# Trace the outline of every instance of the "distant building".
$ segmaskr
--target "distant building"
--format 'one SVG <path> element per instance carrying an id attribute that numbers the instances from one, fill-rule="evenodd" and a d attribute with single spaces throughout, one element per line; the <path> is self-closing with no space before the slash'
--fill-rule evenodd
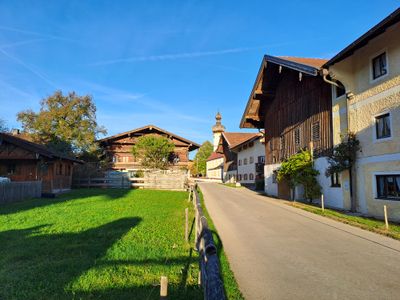
<path id="1" fill-rule="evenodd" d="M 224 132 L 225 128 L 221 123 L 222 116 L 218 112 L 215 118 L 216 118 L 216 123 L 212 128 L 214 140 L 214 150 L 207 160 L 207 178 L 218 179 L 224 182 L 236 182 L 238 178 L 237 175 L 237 153 L 231 149 L 253 138 L 259 134 L 257 133 L 229 132 Z"/>
<path id="2" fill-rule="evenodd" d="M 240 144 L 231 149 L 233 152 L 237 153 L 237 181 L 245 185 L 254 186 L 257 180 L 263 181 L 264 179 L 265 150 L 265 146 L 263 142 L 263 134 L 262 133 L 253 136 Z"/>
<path id="3" fill-rule="evenodd" d="M 4 133 L 0 133 L 0 176 L 9 178 L 13 181 L 42 181 L 42 193 L 56 193 L 71 189 L 73 167 L 76 163 L 81 164 L 81 161 L 71 157 L 53 151 L 48 148 L 20 137 L 18 131 L 14 131 L 15 135 Z"/>
<path id="4" fill-rule="evenodd" d="M 155 135 L 167 137 L 174 143 L 175 147 L 174 153 L 170 156 L 171 169 L 188 168 L 190 162 L 189 159 L 189 152 L 197 149 L 201 146 L 196 143 L 160 128 L 153 125 L 148 125 L 143 127 L 135 129 L 98 140 L 99 145 L 104 149 L 106 155 L 111 163 L 110 168 L 112 170 L 125 171 L 134 171 L 143 169 L 139 160 L 136 160 L 132 153 L 132 148 L 135 144 L 138 138 L 144 135 Z"/>

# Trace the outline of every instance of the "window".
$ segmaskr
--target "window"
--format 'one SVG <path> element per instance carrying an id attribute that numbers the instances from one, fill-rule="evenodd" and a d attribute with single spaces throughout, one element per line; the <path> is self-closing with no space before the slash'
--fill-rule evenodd
<path id="1" fill-rule="evenodd" d="M 244 180 L 248 180 L 248 175 L 246 174 L 244 174 Z"/>
<path id="2" fill-rule="evenodd" d="M 255 174 L 251 173 L 249 175 L 249 180 L 254 180 L 254 175 Z"/>
<path id="3" fill-rule="evenodd" d="M 67 165 L 66 172 L 65 176 L 66 175 L 69 175 L 67 176 L 71 175 L 71 165 Z"/>
<path id="4" fill-rule="evenodd" d="M 254 146 L 254 142 L 250 142 L 249 145 L 249 147 L 253 147 Z"/>
<path id="5" fill-rule="evenodd" d="M 56 170 L 56 175 L 62 175 L 62 165 L 60 162 L 58 165 L 57 163 Z"/>
<path id="6" fill-rule="evenodd" d="M 250 164 L 254 163 L 254 160 L 253 156 L 250 156 L 249 161 Z"/>
<path id="7" fill-rule="evenodd" d="M 373 80 L 374 80 L 387 74 L 387 65 L 386 52 L 384 52 L 372 59 L 372 74 Z"/>
<path id="8" fill-rule="evenodd" d="M 245 166 L 246 164 L 247 166 L 247 158 L 245 158 L 243 162 Z"/>
<path id="9" fill-rule="evenodd" d="M 341 187 L 340 181 L 339 178 L 339 174 L 337 173 L 335 173 L 331 175 L 331 187 Z"/>
<path id="10" fill-rule="evenodd" d="M 294 132 L 294 138 L 296 147 L 299 147 L 300 145 L 300 128 L 296 128 Z"/>
<path id="11" fill-rule="evenodd" d="M 242 179 L 242 175 L 240 173 L 238 176 L 238 180 L 241 181 Z"/>
<path id="12" fill-rule="evenodd" d="M 241 158 L 240 160 L 239 158 L 238 165 L 241 166 L 242 162 Z"/>
<path id="13" fill-rule="evenodd" d="M 16 174 L 16 164 L 8 164 L 7 167 L 7 174 L 10 175 Z"/>
<path id="14" fill-rule="evenodd" d="M 375 117 L 376 137 L 376 139 L 380 139 L 387 138 L 391 136 L 390 119 L 390 115 L 391 114 L 388 113 Z"/>
<path id="15" fill-rule="evenodd" d="M 318 141 L 320 138 L 320 123 L 319 121 L 312 124 L 312 140 L 314 141 Z"/>
<path id="16" fill-rule="evenodd" d="M 377 186 L 377 197 L 382 199 L 399 200 L 400 200 L 400 174 L 398 175 L 378 175 L 376 176 Z"/>
<path id="17" fill-rule="evenodd" d="M 118 156 L 114 155 L 112 157 L 112 162 L 115 163 L 117 162 L 117 157 Z"/>
<path id="18" fill-rule="evenodd" d="M 246 143 L 244 146 L 243 144 L 243 148 L 244 150 L 247 149 L 247 148 L 248 147 Z"/>
<path id="19" fill-rule="evenodd" d="M 265 163 L 265 156 L 258 156 L 258 163 Z"/>

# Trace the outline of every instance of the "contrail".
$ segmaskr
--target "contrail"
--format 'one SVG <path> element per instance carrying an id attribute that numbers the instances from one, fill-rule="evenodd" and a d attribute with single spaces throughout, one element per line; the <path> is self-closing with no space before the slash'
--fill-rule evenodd
<path id="1" fill-rule="evenodd" d="M 219 55 L 244 52 L 258 49 L 262 49 L 267 47 L 271 47 L 271 45 L 267 46 L 262 46 L 241 48 L 235 48 L 219 50 L 214 51 L 194 52 L 187 53 L 169 54 L 158 55 L 146 56 L 140 56 L 125 58 L 109 60 L 94 62 L 88 66 L 112 65 L 111 64 L 136 62 L 151 61 L 173 60 L 185 58 L 193 58 L 198 57 Z"/>
<path id="2" fill-rule="evenodd" d="M 56 85 L 51 81 L 39 72 L 34 69 L 24 62 L 16 57 L 15 57 L 11 55 L 7 52 L 4 49 L 0 48 L 0 52 L 4 54 L 6 56 L 22 66 L 40 78 L 53 87 L 56 87 Z"/>
<path id="3" fill-rule="evenodd" d="M 5 26 L 0 26 L 0 30 L 10 31 L 15 32 L 32 35 L 39 36 L 41 37 L 54 39 L 67 41 L 74 42 L 78 42 L 75 40 L 71 39 L 55 35 L 43 33 L 36 32 L 22 29 Z"/>

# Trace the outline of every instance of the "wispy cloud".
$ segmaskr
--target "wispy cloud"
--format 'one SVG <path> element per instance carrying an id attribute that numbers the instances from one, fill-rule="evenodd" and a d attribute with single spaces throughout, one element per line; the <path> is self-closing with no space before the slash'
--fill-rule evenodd
<path id="1" fill-rule="evenodd" d="M 115 64 L 122 63 L 142 62 L 147 61 L 154 61 L 173 60 L 189 58 L 194 58 L 198 57 L 211 56 L 228 54 L 245 52 L 260 49 L 264 49 L 268 46 L 263 45 L 265 46 L 235 48 L 225 49 L 213 51 L 193 52 L 186 53 L 168 54 L 157 55 L 143 56 L 138 56 L 125 58 L 106 60 L 95 62 L 87 65 L 92 66 L 98 66 Z"/>
<path id="2" fill-rule="evenodd" d="M 14 32 L 30 35 L 53 39 L 61 40 L 65 41 L 76 42 L 76 40 L 57 35 L 52 34 L 44 33 L 33 31 L 17 28 L 6 26 L 1 26 L 0 24 L 0 30 Z"/>
<path id="3" fill-rule="evenodd" d="M 47 41 L 50 39 L 46 38 L 38 38 L 36 39 L 32 39 L 15 42 L 6 44 L 0 45 L 0 48 L 4 49 L 9 48 L 15 47 L 23 45 L 30 44 L 43 41 Z"/>

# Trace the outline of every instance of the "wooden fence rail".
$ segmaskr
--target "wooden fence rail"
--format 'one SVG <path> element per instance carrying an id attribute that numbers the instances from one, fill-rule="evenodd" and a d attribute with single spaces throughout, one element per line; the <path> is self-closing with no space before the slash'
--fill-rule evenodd
<path id="1" fill-rule="evenodd" d="M 195 244 L 196 248 L 199 253 L 200 261 L 199 263 L 200 267 L 200 283 L 204 291 L 204 300 L 219 300 L 226 299 L 224 287 L 221 277 L 220 268 L 220 264 L 217 252 L 217 249 L 214 242 L 211 230 L 209 228 L 207 220 L 204 215 L 196 185 L 190 185 L 190 192 L 193 196 L 193 203 L 195 210 Z"/>
<path id="2" fill-rule="evenodd" d="M 151 189 L 179 190 L 185 190 L 186 182 L 186 176 L 172 176 L 161 174 L 157 174 L 143 177 L 131 178 L 125 176 L 111 177 L 81 178 L 77 178 L 73 180 L 73 186 L 78 188 L 81 187 L 85 187 L 89 188 L 91 187 L 114 188 L 128 188 L 135 187 Z"/>
<path id="3" fill-rule="evenodd" d="M 31 198 L 41 197 L 42 189 L 42 181 L 26 181 L 24 182 L 10 182 L 0 183 L 0 204 L 4 203 L 15 202 Z"/>

